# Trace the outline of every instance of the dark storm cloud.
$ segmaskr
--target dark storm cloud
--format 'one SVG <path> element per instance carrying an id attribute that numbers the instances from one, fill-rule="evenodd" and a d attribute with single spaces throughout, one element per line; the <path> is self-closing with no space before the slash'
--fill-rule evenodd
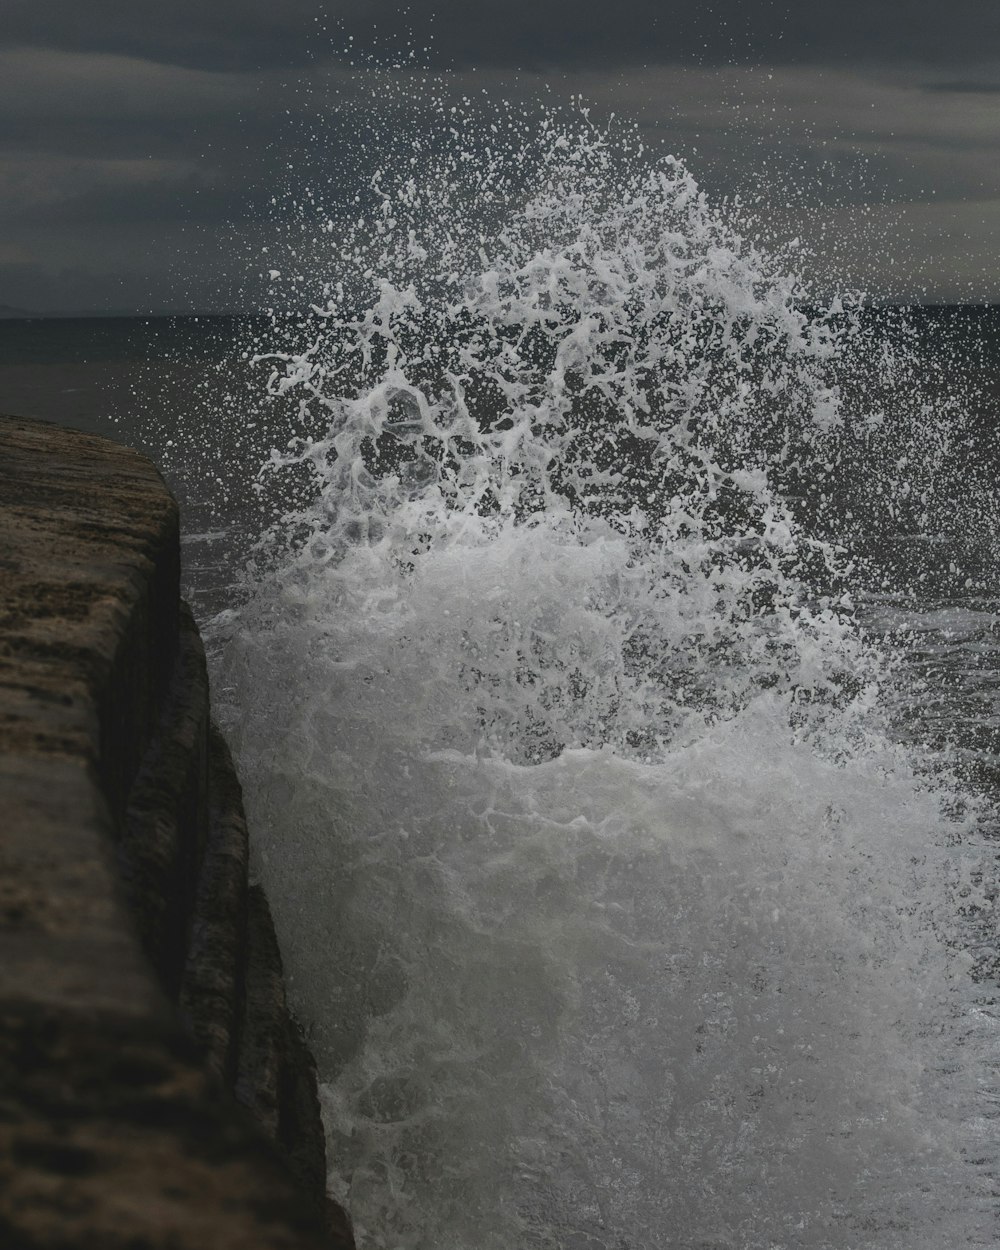
<path id="1" fill-rule="evenodd" d="M 779 65 L 802 61 L 813 63 L 912 61 L 945 65 L 977 59 L 1000 42 L 1000 6 L 975 0 L 955 0 L 945 6 L 938 0 L 681 0 L 580 0 L 570 5 L 561 0 L 520 0 L 504 4 L 446 0 L 437 5 L 433 25 L 411 18 L 415 31 L 433 30 L 435 55 L 444 62 L 534 67 L 567 65 L 656 64 L 697 61 L 703 65 L 765 63 Z M 387 27 L 405 27 L 406 19 L 391 2 L 356 0 L 338 5 L 345 28 L 361 36 L 374 19 Z"/>
<path id="2" fill-rule="evenodd" d="M 960 81 L 946 81 L 926 84 L 923 89 L 929 92 L 939 93 L 985 95 L 1000 94 L 1000 81 L 994 82 Z"/>
<path id="3" fill-rule="evenodd" d="M 212 186 L 198 171 L 189 171 L 182 168 L 172 177 L 142 177 L 143 171 L 112 169 L 94 185 L 68 188 L 60 195 L 40 202 L 15 206 L 0 216 L 6 227 L 64 225 L 71 224 L 75 232 L 86 226 L 114 221 L 117 229 L 127 223 L 156 223 L 176 217 L 178 200 L 193 206 L 187 218 L 192 221 L 232 221 L 246 211 L 246 198 L 241 189 Z"/>
<path id="4" fill-rule="evenodd" d="M 314 0 L 205 0 L 172 0 L 168 3 L 149 3 L 142 0 L 43 0 L 5 0 L 2 25 L 4 41 L 13 46 L 49 47 L 65 51 L 104 52 L 193 68 L 237 70 L 279 65 L 300 65 L 310 56 L 309 45 L 316 32 L 316 18 L 320 10 Z"/>
<path id="5" fill-rule="evenodd" d="M 191 159 L 200 135 L 208 138 L 214 130 L 231 128 L 234 116 L 253 106 L 257 84 L 247 76 L 194 70 L 105 53 L 73 53 L 50 49 L 0 47 L 0 150 L 64 152 L 71 155 L 120 156 L 130 154 L 161 157 L 175 152 Z"/>
<path id="6" fill-rule="evenodd" d="M 32 47 L 0 47 L 0 303 L 42 310 L 175 306 L 187 299 L 173 294 L 187 269 L 198 268 L 204 283 L 191 297 L 200 304 L 217 302 L 223 235 L 246 217 L 264 215 L 264 187 L 273 188 L 274 135 L 288 119 L 271 97 L 267 75 L 198 69 L 101 50 L 87 51 Z"/>
<path id="7" fill-rule="evenodd" d="M 131 0 L 5 0 L 3 20 L 4 38 L 14 44 L 88 51 L 102 50 L 190 67 L 231 69 L 305 65 L 351 35 L 359 46 L 400 52 L 410 40 L 439 64 L 537 67 L 653 64 L 698 58 L 703 64 L 848 60 L 909 61 L 946 65 L 977 59 L 1000 44 L 1000 6 L 980 0 L 835 0 L 574 0 L 446 0 L 408 5 L 391 0 L 215 0 L 178 0 L 148 5 Z"/>
<path id="8" fill-rule="evenodd" d="M 859 214 L 900 210 L 899 229 L 887 217 L 883 233 L 907 241 L 911 261 L 874 248 L 858 266 L 863 280 L 894 282 L 908 296 L 925 288 L 948 299 L 965 288 L 1000 293 L 992 268 L 999 203 L 1000 4 L 974 0 L 813 0 L 509 0 L 450 0 L 406 6 L 386 0 L 86 0 L 0 0 L 0 302 L 42 308 L 174 305 L 184 301 L 219 306 L 228 269 L 249 264 L 233 240 L 240 234 L 262 247 L 272 196 L 294 178 L 312 178 L 339 140 L 329 122 L 337 91 L 365 91 L 373 59 L 439 67 L 446 92 L 485 88 L 500 97 L 565 99 L 579 92 L 599 110 L 633 118 L 649 137 L 687 159 L 712 196 L 757 194 L 779 233 L 859 236 Z M 311 145 L 306 135 L 314 118 L 325 139 Z"/>

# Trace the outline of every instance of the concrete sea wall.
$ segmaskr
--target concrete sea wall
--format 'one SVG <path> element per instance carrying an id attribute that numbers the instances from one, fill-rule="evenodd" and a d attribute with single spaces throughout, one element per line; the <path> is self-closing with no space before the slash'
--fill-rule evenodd
<path id="1" fill-rule="evenodd" d="M 196 627 L 180 597 L 177 507 L 150 461 L 107 440 L 28 420 L 0 417 L 0 1245 L 9 1250 L 98 1246 L 105 1250 L 353 1246 L 348 1220 L 324 1195 L 324 1148 L 312 1061 L 287 1009 L 279 954 L 265 897 L 248 882 L 247 839 L 240 789 L 225 743 L 211 721 L 204 655 Z"/>

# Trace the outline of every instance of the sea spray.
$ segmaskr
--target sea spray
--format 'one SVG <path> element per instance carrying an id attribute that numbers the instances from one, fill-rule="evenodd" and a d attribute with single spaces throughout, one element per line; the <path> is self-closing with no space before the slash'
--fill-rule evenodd
<path id="1" fill-rule="evenodd" d="M 947 770 L 895 745 L 886 690 L 904 688 L 904 672 L 859 626 L 856 597 L 889 576 L 878 552 L 852 541 L 904 508 L 929 530 L 946 504 L 954 460 L 913 456 L 929 444 L 930 415 L 872 400 L 855 373 L 867 350 L 852 300 L 817 305 L 804 285 L 710 205 L 679 161 L 651 158 L 625 126 L 603 132 L 582 112 L 488 113 L 443 101 L 419 133 L 396 137 L 396 158 L 371 174 L 351 220 L 316 214 L 303 271 L 314 309 L 258 355 L 287 428 L 256 485 L 279 518 L 259 541 L 241 606 L 215 623 L 216 681 L 246 786 L 258 867 L 274 907 L 294 1000 L 320 1065 L 333 1193 L 351 1209 L 362 1247 L 394 1248 L 930 1247 L 993 1244 L 989 1087 L 996 1061 L 990 998 L 971 976 L 995 898 L 973 796 L 959 796 Z M 906 479 L 890 501 L 851 489 L 858 462 L 872 485 Z M 909 359 L 898 347 L 872 391 Z"/>

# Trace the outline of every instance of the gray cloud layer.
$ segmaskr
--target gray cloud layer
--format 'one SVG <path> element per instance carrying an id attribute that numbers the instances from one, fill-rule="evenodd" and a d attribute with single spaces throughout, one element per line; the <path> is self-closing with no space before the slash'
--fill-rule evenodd
<path id="1" fill-rule="evenodd" d="M 4 35 L 12 43 L 88 51 L 107 51 L 190 67 L 255 70 L 263 66 L 306 66 L 315 56 L 323 32 L 398 49 L 409 37 L 439 64 L 544 67 L 567 65 L 654 64 L 696 59 L 704 64 L 848 60 L 915 61 L 933 65 L 958 65 L 979 59 L 985 49 L 1000 47 L 1000 6 L 975 0 L 849 0 L 617 0 L 576 0 L 571 6 L 563 0 L 441 0 L 436 4 L 403 5 L 396 0 L 281 0 L 175 0 L 170 4 L 137 3 L 133 0 L 5 0 Z"/>
<path id="2" fill-rule="evenodd" d="M 232 272 L 264 234 L 268 201 L 295 167 L 316 167 L 304 124 L 335 85 L 364 82 L 366 52 L 405 58 L 412 47 L 422 62 L 446 67 L 447 90 L 483 86 L 500 95 L 585 94 L 597 107 L 634 117 L 650 136 L 687 158 L 711 192 L 755 198 L 775 231 L 810 239 L 819 265 L 900 298 L 1000 298 L 1000 279 L 994 271 L 1000 204 L 1000 6 L 975 0 L 841 0 L 838 4 L 781 0 L 623 0 L 618 4 L 532 0 L 503 4 L 450 0 L 401 12 L 390 0 L 284 0 L 176 0 L 170 5 L 133 0 L 5 0 L 0 36 L 0 303 L 36 308 L 133 307 L 226 303 L 242 280 Z M 361 66 L 350 79 L 348 46 Z"/>

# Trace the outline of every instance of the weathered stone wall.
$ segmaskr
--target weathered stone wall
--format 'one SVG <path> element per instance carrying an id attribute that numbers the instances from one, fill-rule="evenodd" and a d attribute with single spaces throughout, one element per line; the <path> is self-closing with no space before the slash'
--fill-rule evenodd
<path id="1" fill-rule="evenodd" d="M 150 461 L 107 440 L 21 419 L 0 417 L 0 1245 L 7 1250 L 65 1247 L 202 1249 L 353 1245 L 344 1213 L 323 1197 L 323 1141 L 312 1061 L 286 1007 L 280 959 L 266 900 L 247 876 L 247 836 L 239 787 L 225 743 L 211 723 L 204 655 L 195 625 L 179 597 L 178 517 L 174 502 Z"/>

